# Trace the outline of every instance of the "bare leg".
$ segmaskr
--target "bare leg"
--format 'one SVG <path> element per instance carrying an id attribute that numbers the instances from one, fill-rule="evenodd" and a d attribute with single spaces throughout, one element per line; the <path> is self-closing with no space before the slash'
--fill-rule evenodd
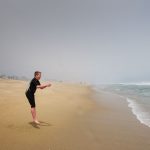
<path id="1" fill-rule="evenodd" d="M 32 107 L 31 110 L 32 117 L 34 122 L 39 124 L 40 122 L 37 120 L 36 115 L 36 111 L 35 107 Z"/>

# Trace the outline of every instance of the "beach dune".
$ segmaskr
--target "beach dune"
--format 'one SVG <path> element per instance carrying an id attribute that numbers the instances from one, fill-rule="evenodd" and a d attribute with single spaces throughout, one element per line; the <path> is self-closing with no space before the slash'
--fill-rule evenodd
<path id="1" fill-rule="evenodd" d="M 36 106 L 38 119 L 42 123 L 39 125 L 35 125 L 32 121 L 30 110 L 30 106 L 25 96 L 25 91 L 29 83 L 25 81 L 14 80 L 0 79 L 0 121 L 1 119 L 0 128 L 0 150 L 101 150 L 141 150 L 150 150 L 150 129 L 139 122 L 132 113 L 125 100 L 117 95 L 108 93 L 101 92 L 97 94 L 88 86 L 80 84 L 62 83 L 52 82 L 52 87 L 42 90 L 37 90 L 36 95 Z"/>

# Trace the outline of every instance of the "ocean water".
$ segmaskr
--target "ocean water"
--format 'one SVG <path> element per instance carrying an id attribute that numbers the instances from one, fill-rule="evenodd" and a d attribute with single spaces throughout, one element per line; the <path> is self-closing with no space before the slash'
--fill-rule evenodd
<path id="1" fill-rule="evenodd" d="M 100 85 L 94 85 L 93 88 L 98 92 L 100 90 L 102 90 L 118 94 L 124 97 L 125 97 L 126 100 L 128 104 L 128 107 L 130 107 L 132 112 L 136 117 L 139 121 L 141 123 L 149 127 L 150 127 L 150 84 L 148 83 L 134 83 L 130 84 L 124 83 L 120 83 L 122 84 L 118 84 Z"/>

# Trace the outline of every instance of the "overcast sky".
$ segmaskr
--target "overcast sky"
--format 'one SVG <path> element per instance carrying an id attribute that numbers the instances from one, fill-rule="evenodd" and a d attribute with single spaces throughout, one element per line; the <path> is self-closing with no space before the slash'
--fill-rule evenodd
<path id="1" fill-rule="evenodd" d="M 132 82 L 150 81 L 150 0 L 0 0 L 0 73 L 22 76 L 32 78 L 34 70 L 39 70 L 43 72 L 43 78 L 47 78 L 70 81 L 84 81 L 92 83 Z"/>

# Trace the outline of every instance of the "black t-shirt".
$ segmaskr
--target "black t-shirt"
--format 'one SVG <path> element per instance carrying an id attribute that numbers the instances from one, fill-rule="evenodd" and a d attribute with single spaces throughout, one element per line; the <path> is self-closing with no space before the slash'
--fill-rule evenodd
<path id="1" fill-rule="evenodd" d="M 40 85 L 39 79 L 38 81 L 36 78 L 33 78 L 30 83 L 29 87 L 27 91 L 33 94 L 36 92 L 37 85 Z"/>

